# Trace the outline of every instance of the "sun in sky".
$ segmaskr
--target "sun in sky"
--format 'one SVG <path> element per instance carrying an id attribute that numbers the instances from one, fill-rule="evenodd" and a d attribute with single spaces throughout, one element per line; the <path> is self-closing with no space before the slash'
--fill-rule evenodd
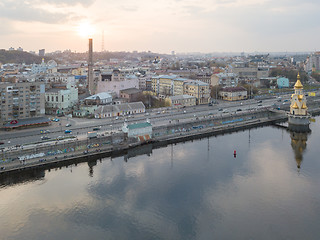
<path id="1" fill-rule="evenodd" d="M 87 38 L 88 38 L 92 37 L 95 32 L 95 28 L 94 27 L 91 23 L 87 22 L 83 22 L 79 23 L 79 24 L 76 29 L 77 29 L 77 34 L 82 37 Z"/>

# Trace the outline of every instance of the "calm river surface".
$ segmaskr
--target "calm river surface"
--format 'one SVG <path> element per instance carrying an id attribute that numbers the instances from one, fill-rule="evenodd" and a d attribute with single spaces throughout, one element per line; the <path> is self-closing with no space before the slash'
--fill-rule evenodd
<path id="1" fill-rule="evenodd" d="M 108 158 L 89 163 L 85 163 L 38 173 L 32 177 L 17 179 L 2 179 L 0 191 L 0 239 L 31 239 L 35 240 L 62 239 L 180 239 L 291 239 L 320 239 L 320 117 L 310 124 L 312 132 L 308 134 L 294 134 L 279 128 L 267 127 L 182 143 L 152 150 L 147 147 L 138 151 L 150 154 L 137 155 L 133 151 L 125 157 Z M 232 154 L 237 151 L 236 157 Z"/>

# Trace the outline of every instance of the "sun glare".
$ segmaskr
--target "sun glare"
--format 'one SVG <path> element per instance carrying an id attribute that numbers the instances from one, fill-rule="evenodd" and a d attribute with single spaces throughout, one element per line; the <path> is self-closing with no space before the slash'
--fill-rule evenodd
<path id="1" fill-rule="evenodd" d="M 79 36 L 89 38 L 87 37 L 92 37 L 92 36 L 94 33 L 94 28 L 91 24 L 87 22 L 82 22 L 84 23 L 80 23 L 77 28 L 77 32 Z"/>

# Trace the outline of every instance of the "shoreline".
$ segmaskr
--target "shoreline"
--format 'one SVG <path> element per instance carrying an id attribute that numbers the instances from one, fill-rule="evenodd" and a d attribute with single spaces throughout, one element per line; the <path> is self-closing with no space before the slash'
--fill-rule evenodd
<path id="1" fill-rule="evenodd" d="M 262 116 L 258 118 L 253 118 L 240 122 L 235 122 L 228 124 L 198 129 L 188 132 L 179 132 L 167 135 L 155 136 L 149 141 L 143 142 L 134 142 L 130 143 L 126 142 L 117 142 L 117 136 L 113 139 L 111 135 L 111 144 L 107 143 L 106 145 L 101 144 L 98 147 L 83 151 L 83 148 L 57 156 L 54 155 L 50 156 L 35 158 L 31 160 L 23 161 L 16 160 L 2 165 L 5 169 L 0 169 L 0 175 L 6 175 L 12 173 L 37 169 L 48 170 L 54 168 L 66 166 L 83 162 L 90 162 L 88 161 L 109 157 L 125 156 L 131 150 L 141 147 L 146 146 L 151 149 L 158 148 L 169 145 L 170 144 L 200 139 L 212 136 L 216 136 L 239 131 L 243 131 L 247 129 L 271 125 L 275 125 L 280 122 L 284 122 L 288 119 L 286 115 L 273 113 L 273 116 L 269 117 L 270 113 L 267 109 L 263 114 L 267 116 Z M 315 109 L 311 112 L 314 114 L 320 114 L 320 109 Z M 80 139 L 79 141 L 68 143 L 80 145 Z M 107 140 L 107 138 L 103 139 L 99 139 L 100 143 Z M 166 127 L 170 126 L 171 128 L 175 126 L 166 125 Z M 82 140 L 83 145 L 85 141 L 87 140 Z M 68 144 L 64 144 L 63 146 L 68 146 Z M 192 123 L 200 123 L 198 121 Z M 205 120 L 210 122 L 210 119 Z"/>

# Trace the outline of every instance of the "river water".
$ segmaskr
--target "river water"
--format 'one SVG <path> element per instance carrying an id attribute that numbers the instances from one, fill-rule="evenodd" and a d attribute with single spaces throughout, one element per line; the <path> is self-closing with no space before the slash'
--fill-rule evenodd
<path id="1" fill-rule="evenodd" d="M 320 135 L 319 116 L 310 126 L 312 132 L 308 134 L 291 133 L 283 129 L 270 126 L 187 142 L 156 149 L 152 149 L 147 146 L 120 157 L 104 159 L 36 173 L 26 176 L 15 176 L 1 180 L 0 197 L 0 239 L 131 239 L 204 239 L 320 239 L 320 166 L 319 149 Z"/>

